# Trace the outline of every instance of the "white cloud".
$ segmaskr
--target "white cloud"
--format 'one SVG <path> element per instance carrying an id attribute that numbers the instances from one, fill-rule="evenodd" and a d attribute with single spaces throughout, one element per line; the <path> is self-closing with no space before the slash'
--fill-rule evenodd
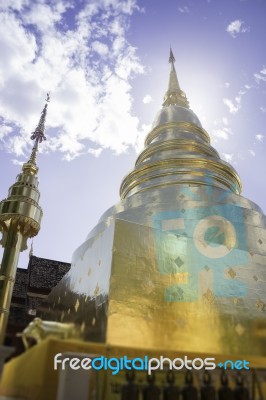
<path id="1" fill-rule="evenodd" d="M 15 165 L 21 166 L 26 162 L 24 161 L 20 161 L 16 159 L 13 159 L 11 160 L 14 166 Z"/>
<path id="2" fill-rule="evenodd" d="M 224 97 L 223 102 L 228 108 L 230 113 L 234 114 L 238 112 L 241 107 L 240 103 L 239 101 L 234 104 L 232 100 L 225 98 Z"/>
<path id="3" fill-rule="evenodd" d="M 23 156 L 27 147 L 27 143 L 25 137 L 24 140 L 21 140 L 21 137 L 17 136 L 12 136 L 14 137 L 10 137 L 8 141 L 6 143 L 6 150 L 11 153 L 12 152 L 14 153 L 18 156 Z"/>
<path id="4" fill-rule="evenodd" d="M 23 22 L 26 24 L 31 24 L 36 26 L 38 30 L 44 32 L 50 29 L 54 29 L 54 24 L 60 21 L 63 13 L 69 8 L 68 1 L 63 8 L 63 3 L 59 1 L 56 5 L 52 5 L 48 3 L 46 4 L 44 3 L 32 2 L 31 6 L 28 12 L 26 12 L 23 18 Z"/>
<path id="5" fill-rule="evenodd" d="M 72 26 L 68 28 L 63 14 L 72 6 L 68 1 L 52 1 L 30 2 L 23 0 L 0 2 L 1 10 L 0 17 L 0 115 L 6 127 L 10 124 L 20 128 L 20 133 L 15 137 L 10 129 L 0 131 L 0 137 L 6 150 L 22 156 L 27 150 L 29 137 L 38 122 L 46 91 L 51 90 L 51 101 L 48 108 L 47 127 L 53 128 L 49 138 L 49 128 L 47 134 L 47 141 L 42 144 L 42 151 L 61 151 L 65 159 L 70 160 L 84 153 L 99 155 L 102 149 L 108 148 L 117 153 L 124 151 L 130 146 L 137 147 L 142 131 L 138 118 L 132 115 L 131 81 L 134 76 L 145 71 L 137 56 L 136 49 L 127 41 L 127 32 L 130 22 L 129 18 L 138 8 L 135 0 L 97 0 L 81 3 Z M 97 150 L 91 149 L 91 142 L 95 143 Z"/>
<path id="6" fill-rule="evenodd" d="M 233 114 L 237 113 L 240 109 L 241 107 L 242 97 L 246 94 L 249 89 L 251 89 L 251 86 L 247 85 L 244 85 L 245 89 L 240 89 L 237 96 L 235 97 L 234 101 L 230 99 L 226 98 L 223 98 L 223 102 L 228 108 L 230 113 Z"/>
<path id="7" fill-rule="evenodd" d="M 226 88 L 229 88 L 230 87 L 230 83 L 229 82 L 225 82 L 225 84 L 224 84 Z"/>
<path id="8" fill-rule="evenodd" d="M 138 153 L 142 150 L 144 146 L 144 142 L 148 132 L 150 132 L 152 125 L 150 124 L 142 124 L 141 128 L 138 135 L 135 146 L 136 150 Z"/>
<path id="9" fill-rule="evenodd" d="M 229 123 L 227 118 L 225 116 L 224 118 L 223 116 L 222 121 L 224 125 L 228 125 Z"/>
<path id="10" fill-rule="evenodd" d="M 88 153 L 93 155 L 97 158 L 99 157 L 103 150 L 102 148 L 95 149 L 91 148 L 89 148 L 88 151 Z"/>
<path id="11" fill-rule="evenodd" d="M 257 134 L 256 136 L 256 140 L 260 142 L 263 142 L 265 136 L 261 134 Z"/>
<path id="12" fill-rule="evenodd" d="M 232 135 L 232 132 L 229 126 L 228 127 L 229 123 L 228 118 L 224 117 L 223 116 L 220 120 L 216 120 L 213 122 L 216 127 L 217 125 L 217 129 L 214 129 L 213 134 L 214 137 L 220 139 L 227 140 L 229 139 L 229 135 Z"/>
<path id="13" fill-rule="evenodd" d="M 240 20 L 236 20 L 234 21 L 233 21 L 227 26 L 226 31 L 234 38 L 240 33 L 250 32 L 250 28 L 244 26 L 244 22 Z"/>
<path id="14" fill-rule="evenodd" d="M 144 104 L 148 104 L 152 102 L 153 101 L 153 97 L 152 99 L 151 95 L 148 94 L 144 96 L 143 100 L 142 100 Z"/>
<path id="15" fill-rule="evenodd" d="M 231 163 L 233 160 L 234 154 L 222 153 L 222 160 L 223 158 L 226 162 Z"/>
<path id="16" fill-rule="evenodd" d="M 266 113 L 266 107 L 261 106 L 260 109 L 261 112 Z"/>
<path id="17" fill-rule="evenodd" d="M 0 0 L 0 10 L 5 9 L 3 10 L 10 9 L 20 11 L 25 7 L 29 5 L 30 1 L 31 0 Z"/>
<path id="18" fill-rule="evenodd" d="M 108 54 L 108 47 L 107 45 L 103 43 L 98 41 L 94 41 L 92 44 L 93 51 L 94 49 L 100 56 L 104 56 Z"/>
<path id="19" fill-rule="evenodd" d="M 256 154 L 255 151 L 254 151 L 250 149 L 249 148 L 249 152 L 254 158 Z"/>
<path id="20" fill-rule="evenodd" d="M 266 68 L 264 65 L 263 67 L 260 71 L 259 73 L 254 73 L 254 77 L 257 83 L 260 83 L 261 81 L 266 82 Z"/>
<path id="21" fill-rule="evenodd" d="M 213 131 L 213 135 L 218 138 L 226 140 L 228 140 L 229 136 L 229 134 L 228 129 L 224 128 L 222 129 L 217 129 Z"/>
<path id="22" fill-rule="evenodd" d="M 4 125 L 0 125 L 0 140 L 1 140 L 6 136 L 12 132 L 12 128 L 10 126 Z"/>
<path id="23" fill-rule="evenodd" d="M 182 6 L 184 7 L 179 7 L 178 10 L 180 13 L 189 13 L 189 9 L 188 6 Z"/>

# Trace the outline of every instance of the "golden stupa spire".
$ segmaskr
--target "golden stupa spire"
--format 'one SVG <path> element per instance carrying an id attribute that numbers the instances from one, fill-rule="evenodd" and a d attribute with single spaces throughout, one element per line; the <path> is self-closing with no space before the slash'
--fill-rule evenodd
<path id="1" fill-rule="evenodd" d="M 172 50 L 170 47 L 170 51 L 169 62 L 171 65 L 170 75 L 169 80 L 168 89 L 164 97 L 163 107 L 164 106 L 175 105 L 179 105 L 183 107 L 189 108 L 189 103 L 187 99 L 185 94 L 180 88 L 176 72 L 174 64 L 175 62 L 175 58 Z"/>
<path id="2" fill-rule="evenodd" d="M 221 159 L 218 153 L 210 144 L 210 138 L 208 134 L 203 128 L 197 116 L 190 108 L 185 94 L 180 88 L 174 64 L 175 58 L 171 48 L 169 62 L 171 66 L 168 88 L 164 98 L 163 107 L 155 117 L 152 128 L 145 140 L 145 147 L 138 157 L 134 170 L 127 175 L 122 182 L 120 192 L 122 199 L 135 193 L 150 190 L 155 190 L 173 185 L 191 184 L 204 186 L 209 185 L 239 193 L 241 192 L 241 181 L 233 167 Z"/>
<path id="3" fill-rule="evenodd" d="M 180 90 L 179 82 L 178 81 L 176 72 L 174 64 L 175 62 L 175 58 L 171 48 L 170 49 L 169 63 L 171 64 L 170 78 L 169 81 L 168 91 L 176 91 Z"/>
<path id="4" fill-rule="evenodd" d="M 31 139 L 35 141 L 29 160 L 23 164 L 22 171 L 18 175 L 15 183 L 10 187 L 7 198 L 0 202 L 0 232 L 2 232 L 2 237 L 0 243 L 4 248 L 0 271 L 0 346 L 4 339 L 15 279 L 20 252 L 24 251 L 27 247 L 27 240 L 37 235 L 39 231 L 43 212 L 39 204 L 40 193 L 38 189 L 38 179 L 37 175 L 38 169 L 36 162 L 36 156 L 38 149 L 38 144 L 46 139 L 44 135 L 47 109 L 47 103 L 51 100 L 48 92 L 45 105 L 38 124 L 35 130 L 31 135 Z"/>
<path id="5" fill-rule="evenodd" d="M 38 168 L 36 162 L 36 157 L 38 150 L 38 146 L 41 142 L 46 140 L 46 138 L 44 134 L 45 130 L 45 123 L 47 111 L 48 103 L 50 100 L 50 91 L 47 95 L 46 99 L 46 103 L 42 111 L 40 119 L 36 128 L 32 134 L 31 139 L 35 141 L 32 150 L 30 157 L 27 163 L 24 163 L 23 167 L 23 171 L 27 173 L 28 172 L 32 174 L 36 174 L 38 172 Z"/>

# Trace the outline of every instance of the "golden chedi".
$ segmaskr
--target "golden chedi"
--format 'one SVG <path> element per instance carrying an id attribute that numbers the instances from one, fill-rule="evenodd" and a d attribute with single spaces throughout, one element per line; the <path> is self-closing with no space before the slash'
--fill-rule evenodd
<path id="1" fill-rule="evenodd" d="M 40 229 L 40 225 L 43 213 L 39 203 L 40 193 L 38 189 L 39 182 L 38 179 L 38 168 L 36 159 L 39 143 L 46 139 L 44 134 L 45 130 L 45 123 L 48 103 L 50 98 L 48 93 L 46 103 L 42 111 L 41 116 L 35 131 L 31 134 L 31 138 L 35 142 L 29 160 L 23 164 L 21 173 L 17 177 L 15 183 L 10 187 L 7 198 L 0 202 L 0 231 L 2 235 L 0 243 L 4 248 L 0 272 L 0 344 L 4 341 L 8 317 L 16 274 L 19 254 L 27 248 L 27 240 L 37 235 Z"/>
<path id="2" fill-rule="evenodd" d="M 151 131 L 147 136 L 144 149 L 138 157 L 134 168 L 123 180 L 121 186 L 121 201 L 106 212 L 84 242 L 74 253 L 71 269 L 49 296 L 47 308 L 43 310 L 42 318 L 79 324 L 84 341 L 101 343 L 112 348 L 147 350 L 153 355 L 160 349 L 165 353 L 204 354 L 239 356 L 253 360 L 253 365 L 266 364 L 266 240 L 265 217 L 258 206 L 240 195 L 241 189 L 240 179 L 232 166 L 223 160 L 211 145 L 208 133 L 204 130 L 198 118 L 190 108 L 185 94 L 180 88 L 174 65 L 174 57 L 171 50 L 169 59 L 171 66 L 169 85 L 164 98 L 163 107 L 156 116 Z"/>

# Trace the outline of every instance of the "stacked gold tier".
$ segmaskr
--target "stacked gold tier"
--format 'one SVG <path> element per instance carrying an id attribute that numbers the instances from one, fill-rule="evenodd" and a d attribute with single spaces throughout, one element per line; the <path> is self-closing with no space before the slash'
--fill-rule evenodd
<path id="1" fill-rule="evenodd" d="M 36 175 L 38 168 L 34 165 L 26 162 L 23 166 L 22 172 L 18 175 L 15 183 L 10 187 L 7 198 L 0 203 L 0 221 L 4 222 L 9 225 L 11 220 L 14 224 L 15 220 L 19 223 L 21 231 L 25 237 L 33 237 L 39 232 L 42 215 L 42 210 L 38 203 L 40 197 L 40 193 L 38 189 L 38 178 Z"/>
<path id="2" fill-rule="evenodd" d="M 4 338 L 15 279 L 17 266 L 20 252 L 27 248 L 27 240 L 31 237 L 36 236 L 39 231 L 42 214 L 42 210 L 38 203 L 40 195 L 38 188 L 38 179 L 36 175 L 38 169 L 35 164 L 28 162 L 23 165 L 22 172 L 17 177 L 16 183 L 12 185 L 9 190 L 8 197 L 0 203 L 0 231 L 2 231 L 2 238 L 0 242 L 4 249 L 0 272 L 0 342 L 4 342 Z"/>
<path id="3" fill-rule="evenodd" d="M 80 325 L 83 340 L 102 342 L 112 347 L 121 346 L 125 349 L 149 349 L 150 354 L 160 351 L 178 353 L 197 353 L 250 357 L 266 365 L 266 286 L 266 240 L 265 217 L 259 207 L 240 195 L 241 185 L 238 175 L 230 165 L 220 159 L 219 154 L 209 145 L 209 136 L 202 127 L 198 118 L 188 107 L 188 102 L 177 81 L 172 54 L 169 86 L 164 99 L 163 108 L 156 117 L 151 131 L 147 136 L 145 148 L 138 158 L 134 170 L 127 175 L 121 184 L 121 201 L 104 214 L 85 242 L 74 253 L 70 271 L 52 292 L 43 311 L 43 317 L 63 322 L 73 321 Z"/>
<path id="4" fill-rule="evenodd" d="M 178 184 L 189 184 L 206 185 L 206 182 L 211 181 L 212 186 L 224 189 L 229 189 L 236 193 L 240 193 L 241 189 L 241 182 L 235 170 L 227 163 L 221 160 L 217 152 L 210 145 L 209 135 L 202 127 L 196 115 L 189 109 L 176 105 L 169 105 L 161 110 L 155 119 L 152 131 L 149 133 L 145 142 L 146 147 L 137 159 L 135 168 L 131 173 L 126 176 L 121 185 L 120 195 L 122 199 L 128 196 L 138 192 L 154 188 L 158 188 Z"/>

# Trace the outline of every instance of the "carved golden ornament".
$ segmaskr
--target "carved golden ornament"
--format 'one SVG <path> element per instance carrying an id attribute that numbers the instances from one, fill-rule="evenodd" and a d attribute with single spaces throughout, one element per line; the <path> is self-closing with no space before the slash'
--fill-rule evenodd
<path id="1" fill-rule="evenodd" d="M 32 237 L 36 236 L 38 233 L 40 229 L 40 223 L 29 217 L 27 217 L 20 215 L 16 215 L 9 213 L 11 214 L 1 214 L 0 217 L 0 221 L 8 222 L 12 221 L 12 224 L 8 226 L 8 229 L 15 229 L 19 230 L 22 234 L 23 236 Z"/>
<path id="2" fill-rule="evenodd" d="M 1 217 L 1 213 L 0 216 L 0 231 L 7 231 L 8 228 L 5 220 L 3 219 L 2 221 Z"/>
<path id="3" fill-rule="evenodd" d="M 23 173 L 32 175 L 36 175 L 38 173 L 38 169 L 37 165 L 31 162 L 26 162 L 28 163 L 24 163 L 22 168 L 23 172 Z"/>

